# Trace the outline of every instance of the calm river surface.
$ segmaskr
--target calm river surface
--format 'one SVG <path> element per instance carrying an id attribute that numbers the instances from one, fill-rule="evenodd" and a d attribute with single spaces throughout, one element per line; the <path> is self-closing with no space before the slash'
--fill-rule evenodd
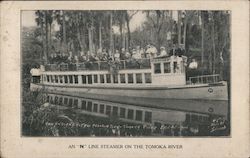
<path id="1" fill-rule="evenodd" d="M 126 137 L 149 137 L 164 136 L 168 137 L 189 136 L 214 136 L 216 135 L 225 136 L 229 135 L 227 122 L 218 115 L 222 109 L 216 109 L 216 105 L 227 106 L 220 102 L 212 103 L 204 101 L 186 100 L 163 99 L 159 100 L 144 98 L 123 97 L 111 96 L 98 96 L 88 95 L 70 94 L 55 92 L 31 92 L 27 94 L 30 99 L 24 99 L 23 104 L 23 110 L 22 131 L 24 136 L 73 136 Z"/>

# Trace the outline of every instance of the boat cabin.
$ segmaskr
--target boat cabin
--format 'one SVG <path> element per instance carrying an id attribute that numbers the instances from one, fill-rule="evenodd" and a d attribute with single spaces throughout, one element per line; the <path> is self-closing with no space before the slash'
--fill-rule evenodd
<path id="1" fill-rule="evenodd" d="M 152 74 L 152 80 L 155 85 L 185 85 L 186 83 L 186 77 L 185 66 L 187 61 L 187 57 L 183 56 L 182 57 L 176 56 L 172 56 L 168 57 L 164 57 L 154 58 L 151 63 Z"/>

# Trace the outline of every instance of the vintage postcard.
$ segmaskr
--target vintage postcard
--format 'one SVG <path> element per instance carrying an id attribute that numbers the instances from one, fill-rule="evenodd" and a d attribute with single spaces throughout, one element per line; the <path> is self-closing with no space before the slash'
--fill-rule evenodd
<path id="1" fill-rule="evenodd" d="M 5 158 L 14 157 L 249 157 L 249 43 L 249 1 L 100 1 L 40 1 L 18 2 L 10 1 L 1 3 L 1 129 L 1 157 Z"/>

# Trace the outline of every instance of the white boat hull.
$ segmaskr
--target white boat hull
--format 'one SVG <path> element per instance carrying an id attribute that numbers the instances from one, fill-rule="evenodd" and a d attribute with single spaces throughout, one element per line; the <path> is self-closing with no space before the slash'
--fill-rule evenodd
<path id="1" fill-rule="evenodd" d="M 212 85 L 207 84 L 199 85 L 187 85 L 180 87 L 170 87 L 172 88 L 164 87 L 102 87 L 94 86 L 90 87 L 84 86 L 77 86 L 71 85 L 73 86 L 52 85 L 36 84 L 31 84 L 31 90 L 34 90 L 43 88 L 43 89 L 51 92 L 55 91 L 60 92 L 79 93 L 83 93 L 103 95 L 119 96 L 136 97 L 150 98 L 173 99 L 180 99 L 215 100 L 222 100 L 227 101 L 228 99 L 227 85 L 226 82 L 221 82 L 223 83 Z"/>
<path id="2" fill-rule="evenodd" d="M 129 88 L 117 89 L 119 88 L 91 88 L 75 87 L 55 86 L 51 86 L 39 84 L 31 84 L 31 90 L 35 91 L 40 90 L 50 93 L 60 94 L 72 96 L 79 97 L 94 99 L 105 100 L 115 102 L 123 103 L 140 106 L 168 109 L 201 113 L 207 114 L 211 114 L 223 116 L 227 118 L 228 107 L 227 90 L 227 85 L 223 84 L 210 86 L 203 86 L 193 85 L 193 87 L 171 88 L 167 89 L 163 88 L 153 88 L 153 87 L 145 89 L 141 88 L 140 90 L 138 87 L 133 89 Z"/>

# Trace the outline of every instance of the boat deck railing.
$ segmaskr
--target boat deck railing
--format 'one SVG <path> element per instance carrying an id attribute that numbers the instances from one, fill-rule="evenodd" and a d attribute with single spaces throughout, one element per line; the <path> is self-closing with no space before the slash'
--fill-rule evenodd
<path id="1" fill-rule="evenodd" d="M 110 70 L 110 68 L 115 66 L 116 68 L 120 70 L 131 69 L 150 69 L 151 67 L 151 63 L 149 58 L 144 58 L 146 59 L 130 60 L 112 61 L 100 61 L 90 62 L 78 63 L 74 63 L 64 64 L 66 63 L 58 64 L 48 64 L 45 66 L 45 70 L 48 71 L 73 71 L 92 70 Z"/>
<path id="2" fill-rule="evenodd" d="M 215 83 L 220 81 L 220 77 L 219 74 L 214 74 L 212 75 L 204 75 L 192 77 L 189 77 L 189 79 L 188 83 L 191 84 L 198 84 L 211 83 Z"/>

